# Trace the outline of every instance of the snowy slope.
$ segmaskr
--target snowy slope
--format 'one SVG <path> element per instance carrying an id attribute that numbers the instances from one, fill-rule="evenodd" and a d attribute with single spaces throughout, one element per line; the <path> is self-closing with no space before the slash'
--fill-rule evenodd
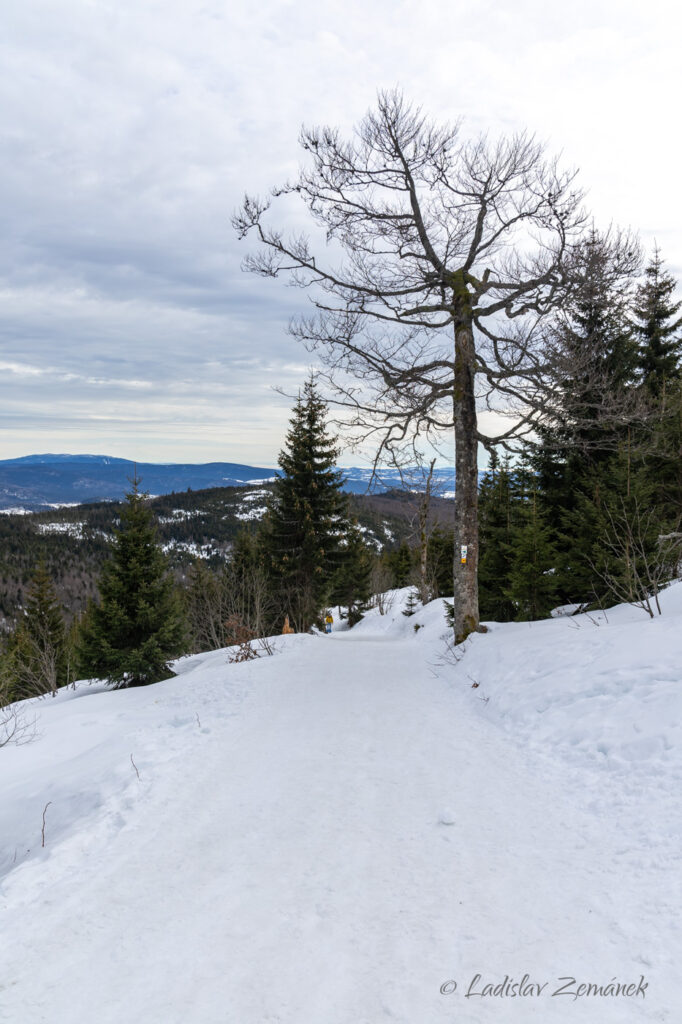
<path id="1" fill-rule="evenodd" d="M 665 593 L 664 616 L 652 622 L 636 609 L 615 609 L 605 621 L 580 618 L 498 626 L 472 639 L 456 665 L 446 659 L 441 601 L 406 619 L 399 594 L 389 614 L 372 613 L 351 632 L 277 638 L 275 656 L 237 666 L 222 651 L 182 660 L 175 678 L 145 689 L 111 692 L 85 685 L 36 704 L 39 734 L 32 744 L 0 749 L 0 916 L 0 1020 L 5 1024 L 271 1024 L 400 1024 L 677 1021 L 682 1014 L 680 904 L 680 669 L 682 586 Z M 645 996 L 552 996 L 571 975 L 578 983 L 619 981 L 647 987 Z M 484 985 L 495 983 L 505 995 L 483 995 Z M 524 975 L 526 996 L 511 994 Z"/>

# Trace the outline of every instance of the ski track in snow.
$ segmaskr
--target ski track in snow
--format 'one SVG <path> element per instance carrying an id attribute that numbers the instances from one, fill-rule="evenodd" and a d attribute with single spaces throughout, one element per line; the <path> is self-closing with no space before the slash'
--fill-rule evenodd
<path id="1" fill-rule="evenodd" d="M 37 704 L 40 737 L 33 744 L 0 750 L 0 1020 L 3 1024 L 626 1024 L 631 1021 L 678 1021 L 680 935 L 679 751 L 646 728 L 640 751 L 621 735 L 635 681 L 653 699 L 657 678 L 678 688 L 679 617 L 647 623 L 630 613 L 601 629 L 564 622 L 494 627 L 488 636 L 476 636 L 458 665 L 441 663 L 442 610 L 438 602 L 410 619 L 373 613 L 351 632 L 278 638 L 275 657 L 228 665 L 224 651 L 181 660 L 176 679 L 138 690 L 96 693 L 85 687 Z M 551 990 L 562 975 L 607 984 L 612 979 L 649 982 L 646 999 L 465 998 L 465 989 L 480 974 L 483 984 L 526 974 Z M 553 683 L 562 657 L 570 659 L 564 688 Z M 629 639 L 643 663 L 626 674 Z M 43 806 L 46 810 L 46 848 L 40 847 Z M 453 995 L 439 991 L 449 979 L 459 981 Z"/>

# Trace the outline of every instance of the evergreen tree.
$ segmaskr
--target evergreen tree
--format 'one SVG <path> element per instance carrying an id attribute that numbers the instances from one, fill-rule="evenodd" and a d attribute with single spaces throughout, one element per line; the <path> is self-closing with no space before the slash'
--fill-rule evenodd
<path id="1" fill-rule="evenodd" d="M 416 587 L 411 587 L 408 592 L 402 614 L 407 617 L 411 617 L 415 614 L 420 603 L 418 591 Z"/>
<path id="2" fill-rule="evenodd" d="M 644 461 L 647 477 L 650 482 L 655 501 L 660 510 L 662 532 L 679 529 L 682 518 L 682 378 L 667 383 L 658 399 L 649 445 Z"/>
<path id="3" fill-rule="evenodd" d="M 637 375 L 637 347 L 629 320 L 629 306 L 632 281 L 632 266 L 622 267 L 608 243 L 594 229 L 576 257 L 581 285 L 572 304 L 562 311 L 555 328 L 559 376 L 556 389 L 556 402 L 548 422 L 540 432 L 540 445 L 530 459 L 537 474 L 542 494 L 546 496 L 551 520 L 557 509 L 571 508 L 574 493 L 582 472 L 605 459 L 617 448 L 627 431 L 625 397 L 634 387 Z"/>
<path id="4" fill-rule="evenodd" d="M 452 571 L 454 542 L 454 531 L 437 526 L 431 532 L 428 539 L 427 564 L 429 577 L 434 589 L 434 597 L 446 597 L 452 594 L 453 584 L 453 575 Z"/>
<path id="5" fill-rule="evenodd" d="M 347 526 L 347 500 L 342 491 L 343 475 L 334 468 L 338 453 L 334 441 L 326 432 L 326 406 L 318 394 L 312 377 L 306 383 L 294 409 L 284 449 L 277 460 L 282 471 L 275 483 L 274 494 L 260 535 L 268 574 L 279 608 L 279 626 L 287 614 L 292 626 L 298 631 L 308 630 L 318 618 L 330 591 L 334 574 L 341 562 L 340 540 Z"/>
<path id="6" fill-rule="evenodd" d="M 581 286 L 572 305 L 564 310 L 556 332 L 566 372 L 562 381 L 559 416 L 565 435 L 565 440 L 570 447 L 578 446 L 591 457 L 600 452 L 613 449 L 613 443 L 622 433 L 625 392 L 634 385 L 637 375 L 638 350 L 629 318 L 632 284 L 632 266 L 622 268 L 607 241 L 593 229 L 578 257 Z"/>
<path id="7" fill-rule="evenodd" d="M 538 500 L 537 485 L 533 474 L 524 466 L 515 474 L 520 494 L 518 521 L 512 531 L 512 558 L 506 594 L 515 609 L 516 621 L 535 620 L 548 616 L 555 604 L 557 591 L 556 568 L 557 550 L 552 538 L 552 532 L 544 520 Z"/>
<path id="8" fill-rule="evenodd" d="M 351 525 L 346 535 L 341 554 L 341 563 L 334 576 L 329 599 L 330 603 L 346 607 L 349 626 L 356 624 L 362 617 L 362 613 L 370 599 L 371 593 L 370 579 L 372 567 L 372 554 L 363 540 L 357 525 Z"/>
<path id="9" fill-rule="evenodd" d="M 121 514 L 120 528 L 116 531 L 112 556 L 105 565 L 99 581 L 100 600 L 90 608 L 85 617 L 79 643 L 80 670 L 87 676 L 105 678 L 117 687 L 143 685 L 159 681 L 171 675 L 169 660 L 183 652 L 184 625 L 173 581 L 168 571 L 166 559 L 157 541 L 154 517 L 147 503 L 148 496 L 139 492 L 139 480 L 135 477 Z"/>
<path id="10" fill-rule="evenodd" d="M 561 584 L 570 578 L 572 589 L 569 600 L 601 607 L 613 604 L 617 584 L 618 593 L 626 593 L 625 581 L 638 572 L 640 563 L 655 560 L 658 533 L 664 532 L 665 512 L 656 503 L 653 485 L 642 458 L 625 443 L 618 452 L 598 466 L 593 466 L 585 472 L 574 506 L 564 517 L 566 533 L 570 539 L 570 550 L 564 562 L 560 561 Z M 616 523 L 629 526 L 637 532 L 636 553 L 623 532 L 622 547 L 617 536 Z M 641 527 L 646 519 L 646 531 Z"/>
<path id="11" fill-rule="evenodd" d="M 63 614 L 50 576 L 44 562 L 40 562 L 30 583 L 25 612 L 8 644 L 6 674 L 10 682 L 11 700 L 19 700 L 51 692 L 55 693 L 58 687 L 67 684 L 67 637 Z"/>
<path id="12" fill-rule="evenodd" d="M 646 271 L 645 281 L 638 290 L 633 310 L 635 319 L 633 327 L 639 340 L 639 358 L 642 381 L 650 406 L 649 432 L 639 431 L 638 436 L 644 450 L 644 466 L 655 503 L 659 506 L 662 528 L 677 529 L 682 512 L 682 318 L 677 315 L 682 308 L 682 301 L 673 302 L 676 280 L 664 270 L 660 253 L 657 247 Z"/>
<path id="13" fill-rule="evenodd" d="M 540 444 L 530 459 L 537 481 L 536 502 L 542 523 L 551 528 L 556 542 L 556 600 L 563 603 L 590 601 L 600 585 L 591 566 L 596 553 L 602 527 L 600 510 L 613 488 L 620 486 L 622 479 L 614 464 L 619 448 L 632 449 L 633 428 L 628 425 L 628 401 L 635 395 L 638 369 L 638 351 L 629 317 L 634 261 L 622 262 L 618 252 L 594 229 L 577 257 L 582 285 L 573 304 L 564 311 L 557 329 L 558 347 L 565 372 L 557 389 L 558 402 L 552 421 L 540 433 Z"/>
<path id="14" fill-rule="evenodd" d="M 412 553 L 407 543 L 403 541 L 397 550 L 390 552 L 388 558 L 389 566 L 393 575 L 392 587 L 396 588 L 401 588 L 407 586 L 410 582 L 413 576 L 413 568 Z"/>
<path id="15" fill-rule="evenodd" d="M 508 457 L 501 466 L 498 457 L 494 451 L 490 459 L 490 466 L 479 487 L 479 595 L 481 619 L 497 621 L 510 621 L 515 618 L 516 609 L 508 595 L 513 554 L 514 501 L 511 472 Z"/>
<path id="16" fill-rule="evenodd" d="M 666 556 L 674 553 L 676 547 L 662 546 L 659 542 L 662 526 L 660 512 L 652 500 L 652 488 L 645 472 L 641 468 L 635 473 L 631 473 L 626 492 L 613 496 L 603 509 L 601 534 L 596 563 L 604 603 L 612 604 L 624 601 L 635 604 L 643 600 L 647 603 L 652 590 L 656 590 L 674 576 L 679 555 L 669 563 Z"/>
<path id="17" fill-rule="evenodd" d="M 633 309 L 634 319 L 632 326 L 639 341 L 638 361 L 644 384 L 650 393 L 657 397 L 661 395 L 666 384 L 680 377 L 680 360 L 682 356 L 682 317 L 676 316 L 682 308 L 682 301 L 674 302 L 672 298 L 677 283 L 671 274 L 664 271 L 660 251 L 657 246 L 645 272 L 645 281 L 637 290 Z"/>

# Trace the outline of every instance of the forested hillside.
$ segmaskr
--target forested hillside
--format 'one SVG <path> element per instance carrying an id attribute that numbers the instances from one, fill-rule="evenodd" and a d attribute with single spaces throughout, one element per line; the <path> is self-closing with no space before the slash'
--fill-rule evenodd
<path id="1" fill-rule="evenodd" d="M 24 601 L 26 589 L 38 563 L 43 559 L 64 607 L 71 615 L 82 611 L 88 599 L 96 594 L 96 579 L 106 557 L 122 506 L 120 502 L 103 502 L 25 514 L 0 514 L 0 618 L 10 622 Z M 199 557 L 210 566 L 217 566 L 228 557 L 231 545 L 240 531 L 253 529 L 263 516 L 271 485 L 195 489 L 156 497 L 149 502 L 157 518 L 159 538 L 179 578 L 183 577 L 195 558 Z M 351 509 L 369 543 L 376 548 L 396 548 L 411 535 L 415 510 L 415 498 L 405 493 L 391 492 L 386 495 L 350 496 Z M 452 501 L 433 499 L 432 519 L 438 517 L 445 523 L 452 511 Z"/>

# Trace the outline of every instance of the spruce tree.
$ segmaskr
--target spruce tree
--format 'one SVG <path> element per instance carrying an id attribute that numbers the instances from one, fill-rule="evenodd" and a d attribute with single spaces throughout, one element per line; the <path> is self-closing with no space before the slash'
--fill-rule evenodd
<path id="1" fill-rule="evenodd" d="M 664 271 L 659 248 L 655 247 L 654 254 L 646 268 L 644 282 L 637 290 L 633 310 L 634 318 L 632 326 L 639 342 L 638 362 L 643 381 L 648 391 L 655 396 L 661 396 L 667 382 L 671 382 L 679 378 L 681 372 L 680 361 L 682 357 L 682 317 L 676 316 L 682 308 L 682 301 L 674 302 L 672 298 L 677 284 L 673 276 Z"/>
<path id="2" fill-rule="evenodd" d="M 389 557 L 389 565 L 393 575 L 393 579 L 392 584 L 394 588 L 401 588 L 409 585 L 414 575 L 413 568 L 413 562 L 411 549 L 404 540 L 397 550 L 390 552 Z"/>
<path id="3" fill-rule="evenodd" d="M 326 405 L 317 392 L 312 376 L 305 384 L 294 409 L 284 449 L 278 459 L 281 472 L 274 485 L 274 492 L 261 534 L 266 567 L 278 608 L 278 627 L 288 614 L 290 625 L 298 631 L 306 631 L 316 622 L 327 599 L 335 572 L 341 561 L 340 540 L 347 526 L 347 500 L 342 491 L 343 474 L 334 468 L 338 451 L 326 428 Z"/>
<path id="4" fill-rule="evenodd" d="M 479 525 L 480 547 L 478 568 L 480 611 L 482 620 L 509 621 L 515 619 L 516 609 L 508 595 L 513 554 L 513 536 L 514 514 L 511 471 L 508 457 L 501 466 L 497 454 L 492 452 L 489 468 L 482 480 L 479 489 Z"/>
<path id="5" fill-rule="evenodd" d="M 638 432 L 645 452 L 644 461 L 645 472 L 651 486 L 653 499 L 659 507 L 662 530 L 678 528 L 682 511 L 682 317 L 677 316 L 682 308 L 682 301 L 673 302 L 676 280 L 664 271 L 660 251 L 656 248 L 647 269 L 645 280 L 638 290 L 633 310 L 634 318 L 633 327 L 639 341 L 639 362 L 643 385 L 650 407 L 649 433 Z"/>
<path id="6" fill-rule="evenodd" d="M 682 378 L 669 382 L 659 398 L 648 448 L 644 461 L 647 477 L 651 485 L 655 501 L 659 508 L 662 531 L 679 530 L 682 522 Z"/>
<path id="7" fill-rule="evenodd" d="M 58 687 L 67 684 L 67 637 L 63 613 L 45 563 L 40 561 L 29 586 L 25 611 L 8 645 L 7 660 L 7 672 L 13 701 L 51 692 L 55 693 Z"/>
<path id="8" fill-rule="evenodd" d="M 346 607 L 348 623 L 351 627 L 362 619 L 362 613 L 369 601 L 371 594 L 370 578 L 372 567 L 372 554 L 362 538 L 362 534 L 355 523 L 347 531 L 341 550 L 341 563 L 334 576 L 329 599 L 330 603 Z"/>
<path id="9" fill-rule="evenodd" d="M 619 451 L 600 463 L 586 468 L 580 482 L 573 507 L 565 513 L 563 539 L 569 542 L 558 561 L 560 600 L 601 607 L 614 604 L 615 587 L 607 581 L 607 575 L 614 582 L 622 581 L 633 571 L 637 571 L 637 559 L 655 560 L 658 533 L 665 532 L 665 511 L 655 503 L 655 489 L 642 458 L 624 442 Z M 629 552 L 624 532 L 622 548 L 616 553 L 617 522 L 631 525 L 637 523 L 637 556 Z M 640 530 L 644 515 L 647 521 L 647 531 Z"/>
<path id="10" fill-rule="evenodd" d="M 537 477 L 536 500 L 542 521 L 552 529 L 558 548 L 556 555 L 556 599 L 562 603 L 591 601 L 601 585 L 592 568 L 602 529 L 601 507 L 615 495 L 612 489 L 620 487 L 623 478 L 614 466 L 619 448 L 631 449 L 633 433 L 627 422 L 628 397 L 635 394 L 638 369 L 638 351 L 629 317 L 632 285 L 632 264 L 622 265 L 599 233 L 593 230 L 578 257 L 582 285 L 573 304 L 563 312 L 557 331 L 558 345 L 566 371 L 557 389 L 558 403 L 552 420 L 540 433 L 540 444 L 530 460 Z"/>
<path id="11" fill-rule="evenodd" d="M 598 566 L 607 604 L 620 603 L 625 600 L 636 604 L 644 597 L 655 580 L 656 589 L 675 575 L 676 564 L 666 565 L 662 556 L 668 550 L 660 545 L 659 536 L 663 531 L 660 509 L 656 506 L 652 496 L 652 485 L 645 472 L 640 469 L 634 473 L 630 472 L 627 488 L 609 502 L 604 509 L 604 521 Z"/>
<path id="12" fill-rule="evenodd" d="M 515 475 L 519 493 L 518 521 L 512 530 L 511 561 L 508 586 L 505 594 L 514 607 L 516 621 L 535 620 L 548 616 L 556 602 L 557 589 L 556 568 L 557 551 L 552 536 L 552 531 L 544 520 L 538 499 L 537 484 L 533 473 L 523 466 Z"/>
<path id="13" fill-rule="evenodd" d="M 410 617 L 415 614 L 420 603 L 419 594 L 416 587 L 411 587 L 408 592 L 402 612 L 403 616 Z"/>
<path id="14" fill-rule="evenodd" d="M 120 527 L 115 533 L 112 556 L 105 565 L 99 581 L 100 600 L 90 608 L 84 619 L 79 645 L 80 670 L 87 676 L 108 679 L 115 687 L 136 686 L 157 682 L 172 675 L 168 661 L 183 652 L 184 625 L 177 595 L 167 562 L 158 542 L 153 514 L 148 505 L 148 495 L 139 492 L 139 480 L 135 477 L 121 514 Z"/>
<path id="15" fill-rule="evenodd" d="M 624 403 L 618 400 L 634 385 L 637 375 L 638 350 L 629 318 L 632 284 L 631 269 L 624 273 L 603 238 L 593 229 L 580 255 L 581 286 L 572 305 L 564 311 L 558 330 L 558 338 L 567 370 L 561 389 L 562 393 L 560 419 L 563 423 L 566 441 L 571 447 L 578 446 L 592 458 L 606 450 L 611 450 L 621 431 Z"/>
<path id="16" fill-rule="evenodd" d="M 452 594 L 452 567 L 454 544 L 454 531 L 437 525 L 431 532 L 428 539 L 427 564 L 430 581 L 434 589 L 434 597 L 446 597 Z"/>

